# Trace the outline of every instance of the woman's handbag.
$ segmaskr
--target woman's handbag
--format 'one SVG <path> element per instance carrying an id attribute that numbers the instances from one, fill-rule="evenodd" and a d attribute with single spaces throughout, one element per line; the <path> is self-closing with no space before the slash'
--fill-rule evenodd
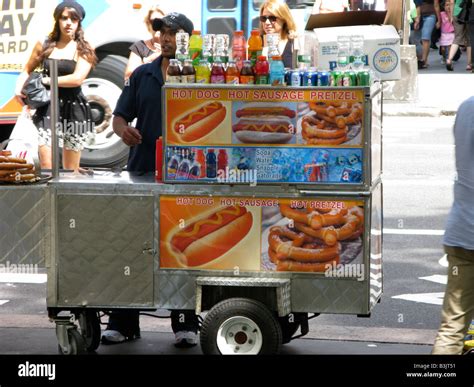
<path id="1" fill-rule="evenodd" d="M 25 102 L 30 108 L 35 109 L 39 108 L 46 105 L 50 102 L 50 93 L 48 89 L 42 84 L 42 74 L 38 72 L 31 72 L 23 87 L 22 92 L 26 97 Z"/>

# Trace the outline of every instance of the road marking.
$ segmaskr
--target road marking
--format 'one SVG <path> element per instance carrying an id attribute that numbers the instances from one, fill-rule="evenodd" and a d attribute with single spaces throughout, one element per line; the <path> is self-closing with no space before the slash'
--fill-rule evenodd
<path id="1" fill-rule="evenodd" d="M 47 282 L 47 274 L 38 274 L 16 273 L 0 273 L 0 283 L 35 283 L 39 284 Z"/>
<path id="2" fill-rule="evenodd" d="M 434 305 L 441 305 L 443 304 L 444 292 L 439 292 L 435 293 L 429 293 L 409 294 L 405 294 L 397 296 L 392 296 L 393 299 L 399 299 L 421 303 L 426 303 Z"/>
<path id="3" fill-rule="evenodd" d="M 5 304 L 9 302 L 9 300 L 0 300 L 0 306 Z"/>
<path id="4" fill-rule="evenodd" d="M 418 235 L 439 236 L 443 236 L 445 232 L 445 230 L 438 230 L 432 229 L 434 230 L 426 229 L 402 229 L 384 228 L 383 231 L 385 234 L 404 235 Z"/>
<path id="5" fill-rule="evenodd" d="M 426 280 L 432 282 L 446 285 L 447 283 L 447 275 L 431 275 L 433 276 L 419 277 L 419 279 Z"/>
<path id="6" fill-rule="evenodd" d="M 447 259 L 447 255 L 445 254 L 438 262 L 441 266 L 446 267 L 450 266 L 449 265 Z"/>

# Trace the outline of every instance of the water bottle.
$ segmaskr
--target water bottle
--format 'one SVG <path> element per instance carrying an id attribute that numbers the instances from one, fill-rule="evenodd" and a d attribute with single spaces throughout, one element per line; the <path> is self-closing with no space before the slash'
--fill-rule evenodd
<path id="1" fill-rule="evenodd" d="M 338 49 L 337 54 L 337 64 L 338 70 L 345 71 L 348 67 L 350 62 L 351 48 L 351 40 L 349 36 L 337 36 L 337 45 Z"/>
<path id="2" fill-rule="evenodd" d="M 273 34 L 267 34 L 268 56 L 270 62 L 274 56 L 279 56 L 280 54 L 279 49 L 280 37 L 281 36 L 277 33 Z"/>
<path id="3" fill-rule="evenodd" d="M 223 64 L 227 64 L 229 59 L 229 36 L 226 34 L 219 34 L 217 35 L 216 36 L 216 45 L 215 58 L 220 58 L 220 59 Z"/>
<path id="4" fill-rule="evenodd" d="M 353 57 L 353 61 L 352 65 L 353 69 L 357 71 L 362 69 L 364 65 L 364 37 L 361 35 L 352 35 L 350 39 L 351 41 L 351 56 Z"/>
<path id="5" fill-rule="evenodd" d="M 205 59 L 208 63 L 212 63 L 215 51 L 216 39 L 216 35 L 214 34 L 207 34 L 203 36 L 202 53 L 202 59 Z"/>
<path id="6" fill-rule="evenodd" d="M 189 59 L 189 34 L 185 32 L 177 32 L 176 35 L 176 52 L 175 57 L 183 64 L 186 59 Z"/>

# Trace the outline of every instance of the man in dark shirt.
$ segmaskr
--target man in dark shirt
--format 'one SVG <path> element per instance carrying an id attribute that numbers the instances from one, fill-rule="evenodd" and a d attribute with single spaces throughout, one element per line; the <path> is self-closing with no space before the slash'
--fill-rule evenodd
<path id="1" fill-rule="evenodd" d="M 176 33 L 181 30 L 191 35 L 193 30 L 193 24 L 186 16 L 176 13 L 171 13 L 160 19 L 155 19 L 153 25 L 155 31 L 160 31 L 160 41 L 162 53 L 154 62 L 140 66 L 133 73 L 126 85 L 118 101 L 114 112 L 113 125 L 114 131 L 130 149 L 127 170 L 134 173 L 155 173 L 155 152 L 156 140 L 162 135 L 161 90 L 165 82 L 169 60 L 175 57 L 176 45 Z M 102 337 L 103 343 L 117 343 L 136 338 L 140 336 L 139 323 L 139 313 L 135 310 L 125 310 L 118 312 L 111 313 L 107 328 Z M 176 310 L 171 313 L 172 327 L 176 337 L 176 346 L 189 346 L 197 344 L 198 321 L 194 311 L 182 311 Z M 136 117 L 137 121 L 135 128 L 130 124 Z"/>

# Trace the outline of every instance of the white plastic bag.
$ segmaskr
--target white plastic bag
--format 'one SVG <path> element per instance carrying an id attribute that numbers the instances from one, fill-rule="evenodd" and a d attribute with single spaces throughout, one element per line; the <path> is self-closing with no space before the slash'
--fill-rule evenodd
<path id="1" fill-rule="evenodd" d="M 13 156 L 26 159 L 28 163 L 36 164 L 38 157 L 38 131 L 31 118 L 28 107 L 24 106 L 22 111 L 13 129 L 6 149 L 11 151 Z"/>

